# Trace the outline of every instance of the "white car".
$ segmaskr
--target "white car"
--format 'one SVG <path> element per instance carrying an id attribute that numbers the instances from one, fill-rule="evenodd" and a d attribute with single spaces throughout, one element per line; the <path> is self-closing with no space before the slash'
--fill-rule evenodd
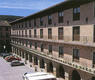
<path id="1" fill-rule="evenodd" d="M 30 73 L 25 73 L 23 76 L 23 80 L 56 80 L 56 77 L 53 75 L 48 73 L 42 72 L 28 72 Z"/>

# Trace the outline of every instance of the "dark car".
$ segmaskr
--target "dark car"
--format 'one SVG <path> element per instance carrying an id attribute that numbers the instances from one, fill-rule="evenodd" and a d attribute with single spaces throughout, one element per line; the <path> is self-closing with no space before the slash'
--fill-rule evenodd
<path id="1" fill-rule="evenodd" d="M 24 63 L 17 60 L 15 60 L 11 62 L 11 66 L 20 66 L 24 65 Z"/>

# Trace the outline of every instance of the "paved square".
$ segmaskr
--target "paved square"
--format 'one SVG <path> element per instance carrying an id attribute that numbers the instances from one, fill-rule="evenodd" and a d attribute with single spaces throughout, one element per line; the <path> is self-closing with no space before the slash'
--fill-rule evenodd
<path id="1" fill-rule="evenodd" d="M 26 72 L 34 72 L 34 70 L 29 68 L 30 67 L 25 66 L 21 66 L 11 67 L 10 63 L 5 61 L 1 56 L 0 58 L 0 80 L 23 80 L 22 77 L 22 75 Z"/>

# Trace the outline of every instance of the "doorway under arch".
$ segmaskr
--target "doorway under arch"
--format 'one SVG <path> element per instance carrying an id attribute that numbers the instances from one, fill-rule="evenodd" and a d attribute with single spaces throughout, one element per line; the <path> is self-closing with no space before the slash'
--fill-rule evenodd
<path id="1" fill-rule="evenodd" d="M 81 80 L 80 74 L 75 70 L 72 72 L 72 80 Z"/>
<path id="2" fill-rule="evenodd" d="M 59 77 L 64 78 L 65 78 L 65 73 L 64 69 L 62 65 L 60 65 L 58 69 L 58 71 L 59 75 L 58 73 Z"/>
<path id="3" fill-rule="evenodd" d="M 49 62 L 48 65 L 48 70 L 46 71 L 53 73 L 53 66 L 52 62 Z"/>
<path id="4" fill-rule="evenodd" d="M 95 80 L 95 76 L 94 78 L 93 76 L 91 80 Z"/>
<path id="5" fill-rule="evenodd" d="M 45 64 L 44 59 L 41 59 L 40 62 L 40 68 L 45 68 Z"/>

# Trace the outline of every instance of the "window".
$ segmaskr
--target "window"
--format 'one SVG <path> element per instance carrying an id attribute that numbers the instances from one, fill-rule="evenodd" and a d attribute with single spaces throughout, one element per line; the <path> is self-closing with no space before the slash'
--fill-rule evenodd
<path id="1" fill-rule="evenodd" d="M 78 8 L 73 8 L 73 20 L 80 20 L 80 7 L 76 7 Z"/>
<path id="2" fill-rule="evenodd" d="M 31 30 L 29 30 L 29 37 L 31 37 Z"/>
<path id="3" fill-rule="evenodd" d="M 35 42 L 35 49 L 37 49 L 37 42 Z"/>
<path id="4" fill-rule="evenodd" d="M 27 27 L 27 22 L 25 22 L 25 27 Z"/>
<path id="5" fill-rule="evenodd" d="M 95 43 L 95 26 L 94 24 L 94 28 L 93 32 L 94 30 L 93 36 L 93 40 Z"/>
<path id="6" fill-rule="evenodd" d="M 41 44 L 41 52 L 43 52 L 44 48 L 43 44 Z"/>
<path id="7" fill-rule="evenodd" d="M 6 31 L 8 31 L 8 27 L 6 27 Z"/>
<path id="8" fill-rule="evenodd" d="M 64 54 L 63 50 L 63 46 L 59 46 L 59 57 L 63 57 L 63 52 Z"/>
<path id="9" fill-rule="evenodd" d="M 34 64 L 37 65 L 38 65 L 38 58 L 36 57 L 34 57 Z"/>
<path id="10" fill-rule="evenodd" d="M 80 39 L 80 26 L 75 26 L 77 27 L 73 27 L 73 41 L 79 41 Z"/>
<path id="11" fill-rule="evenodd" d="M 79 57 L 80 53 L 79 55 L 79 49 L 73 49 L 73 61 L 79 61 Z"/>
<path id="12" fill-rule="evenodd" d="M 22 31 L 22 38 L 23 36 L 23 29 Z"/>
<path id="13" fill-rule="evenodd" d="M 0 28 L 0 31 L 2 31 L 2 28 Z"/>
<path id="14" fill-rule="evenodd" d="M 44 19 L 40 18 L 40 26 L 43 26 L 43 20 Z"/>
<path id="15" fill-rule="evenodd" d="M 49 45 L 49 53 L 52 53 L 52 45 Z"/>
<path id="16" fill-rule="evenodd" d="M 31 27 L 31 19 L 29 22 L 29 27 Z"/>
<path id="17" fill-rule="evenodd" d="M 50 27 L 48 30 L 48 39 L 52 39 L 52 29 Z"/>
<path id="18" fill-rule="evenodd" d="M 27 37 L 27 30 L 25 30 L 25 37 Z"/>
<path id="19" fill-rule="evenodd" d="M 95 51 L 93 54 L 93 67 L 95 67 Z"/>
<path id="20" fill-rule="evenodd" d="M 32 42 L 30 42 L 30 48 L 32 48 Z"/>
<path id="21" fill-rule="evenodd" d="M 50 14 L 48 17 L 48 23 L 49 25 L 52 24 L 52 16 Z"/>
<path id="22" fill-rule="evenodd" d="M 58 13 L 58 21 L 59 23 L 63 23 L 63 11 L 59 12 Z"/>
<path id="23" fill-rule="evenodd" d="M 58 28 L 58 38 L 59 40 L 63 40 L 63 28 Z"/>
<path id="24" fill-rule="evenodd" d="M 43 38 L 43 29 L 40 29 L 40 38 Z"/>
<path id="25" fill-rule="evenodd" d="M 34 29 L 34 38 L 38 37 L 37 36 L 36 29 Z"/>
<path id="26" fill-rule="evenodd" d="M 36 19 L 34 19 L 34 26 L 36 26 Z"/>

